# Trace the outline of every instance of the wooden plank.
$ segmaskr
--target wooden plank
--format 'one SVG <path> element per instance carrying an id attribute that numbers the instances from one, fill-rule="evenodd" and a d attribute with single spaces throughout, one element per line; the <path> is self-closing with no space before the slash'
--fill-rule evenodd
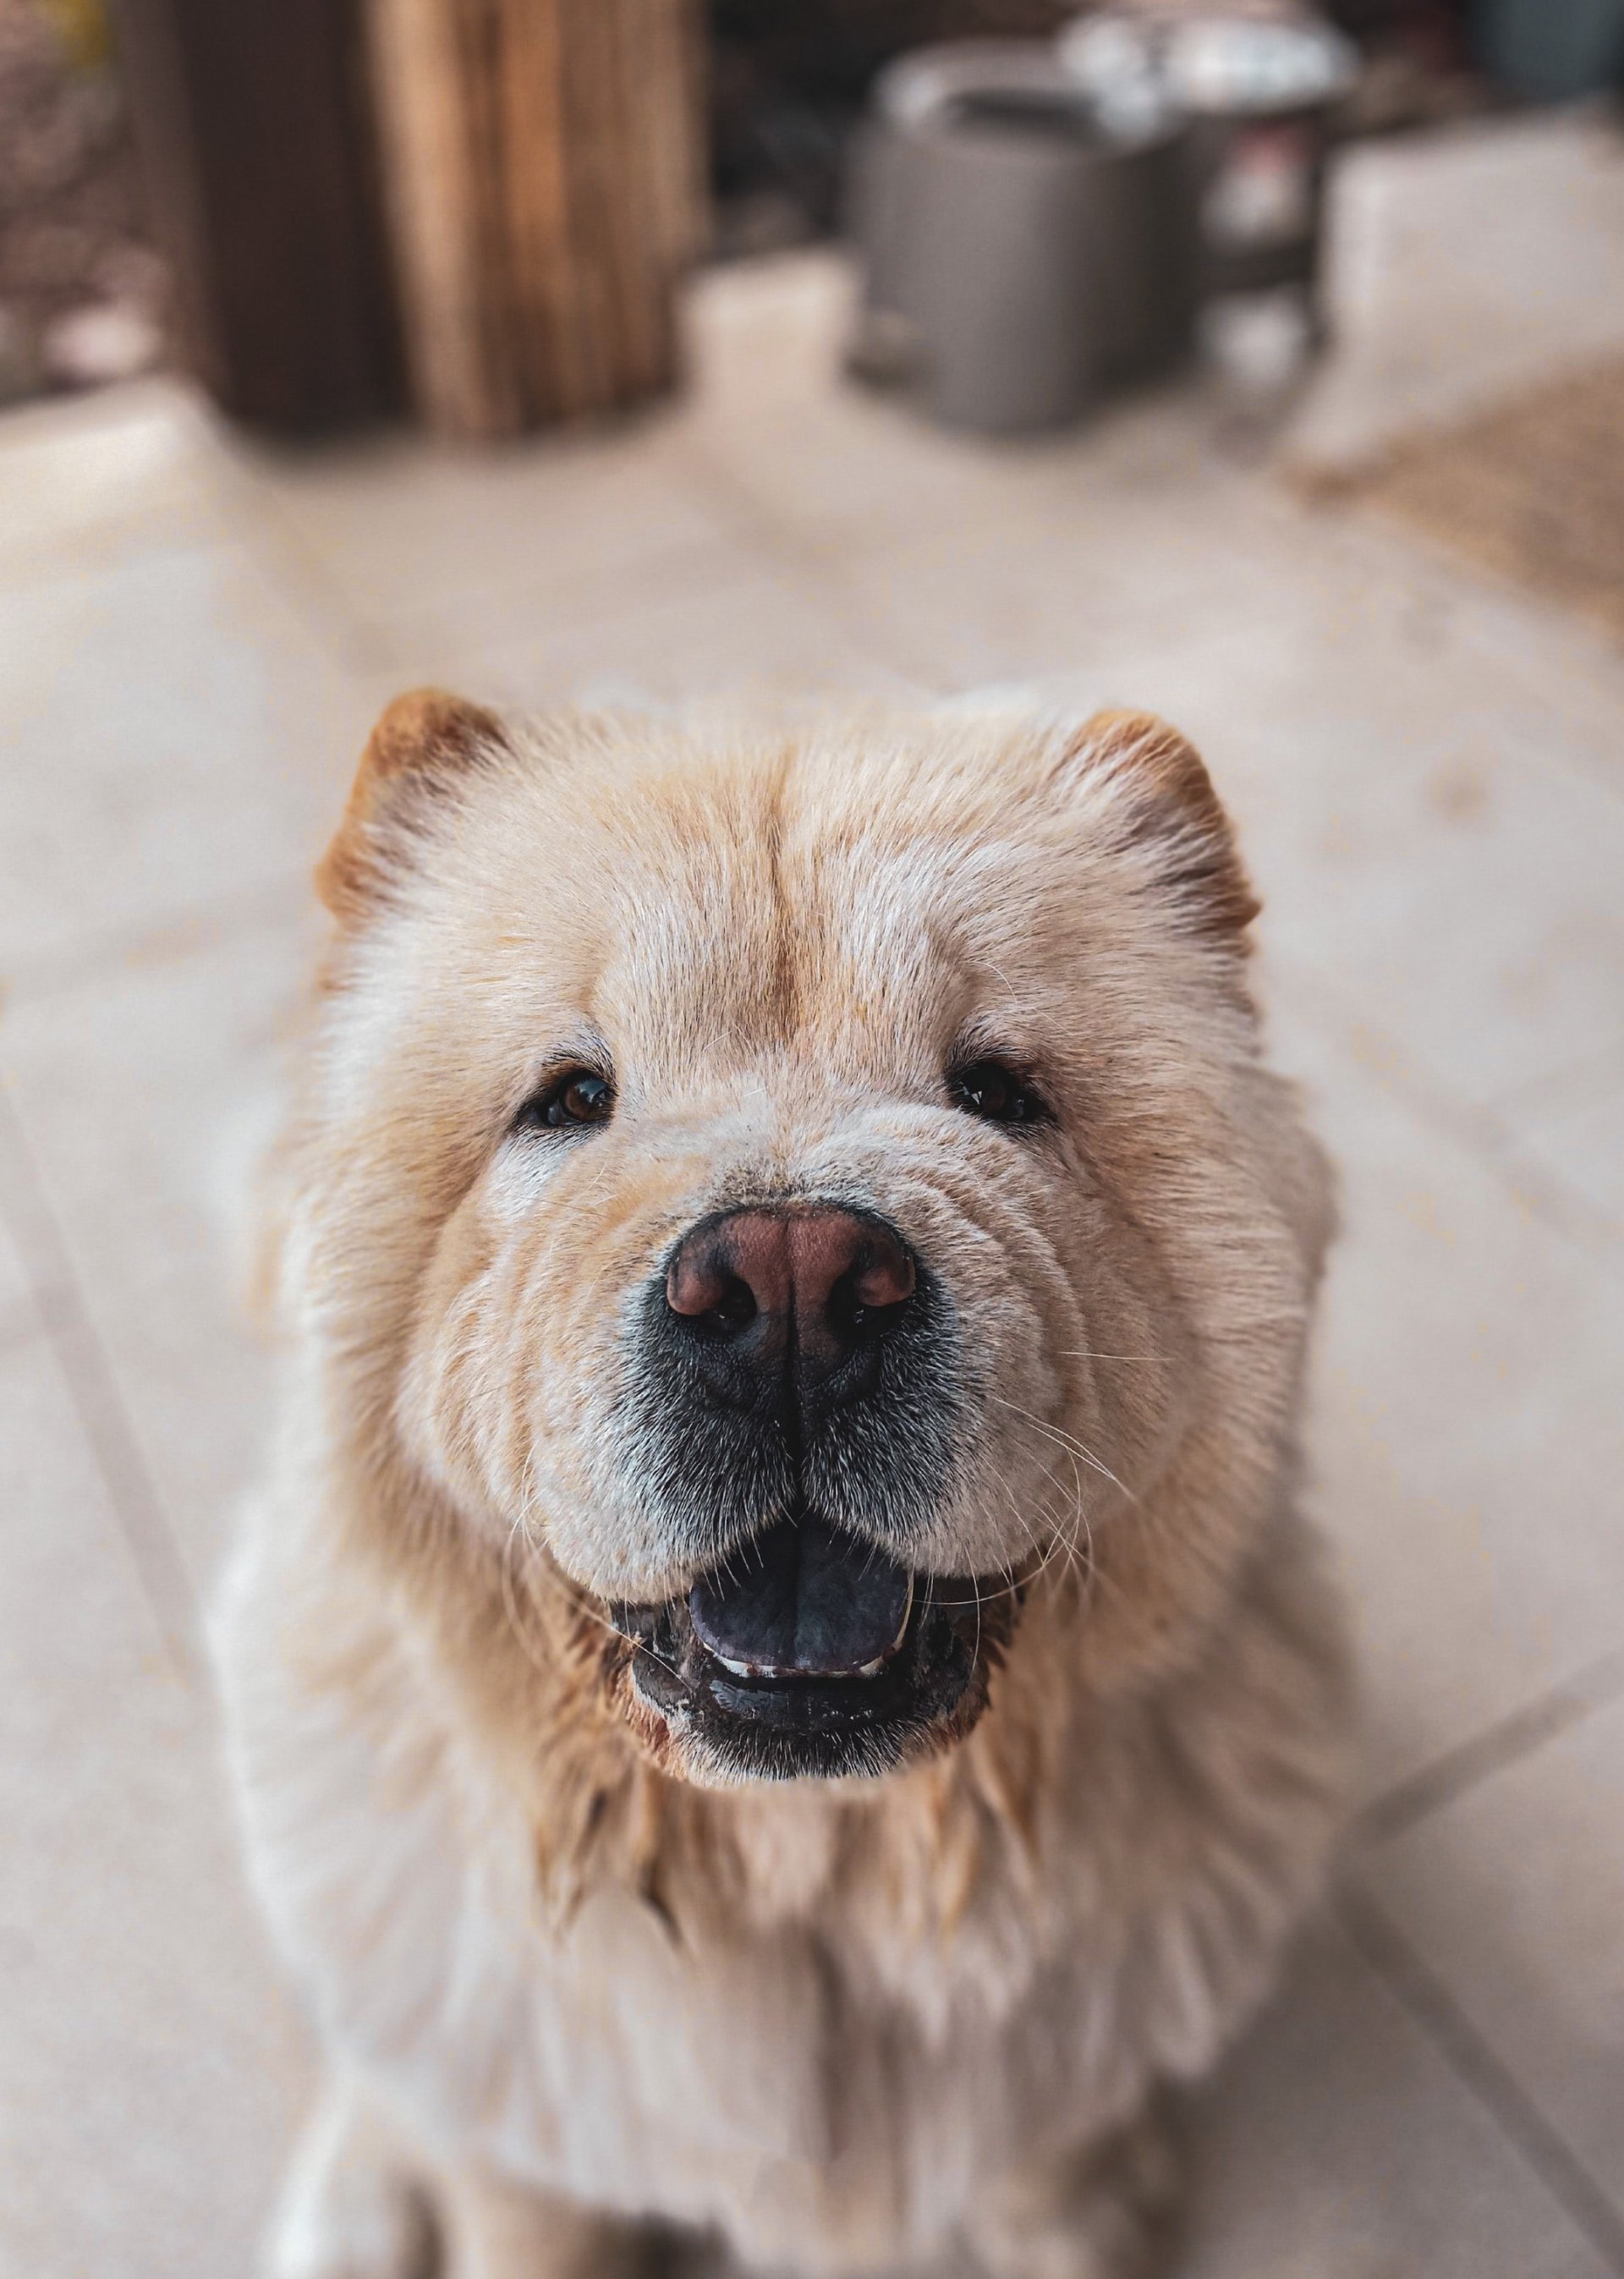
<path id="1" fill-rule="evenodd" d="M 344 425 L 398 409 L 403 399 L 403 369 L 372 137 L 363 0 L 115 0 L 114 21 L 155 228 L 174 273 L 182 347 L 216 400 L 236 417 L 277 428 L 299 431 Z"/>
<path id="2" fill-rule="evenodd" d="M 699 0 L 371 0 L 374 78 L 416 401 L 430 423 L 457 434 L 494 437 L 634 402 L 670 387 L 677 369 L 675 285 L 700 242 L 704 216 L 704 122 L 699 76 Z"/>

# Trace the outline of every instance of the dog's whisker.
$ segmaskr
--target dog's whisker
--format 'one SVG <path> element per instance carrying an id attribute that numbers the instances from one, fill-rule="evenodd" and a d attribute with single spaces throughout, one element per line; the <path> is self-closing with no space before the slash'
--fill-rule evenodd
<path id="1" fill-rule="evenodd" d="M 999 1395 L 991 1395 L 999 1405 L 1023 1417 L 1038 1431 L 1052 1438 L 1106 1478 L 1131 1503 L 1138 1500 L 1109 1466 L 1077 1438 L 1021 1406 Z"/>
<path id="2" fill-rule="evenodd" d="M 632 1644 L 632 1640 L 582 1593 L 572 1589 L 570 1601 L 577 1612 L 594 1623 L 609 1636 L 624 1644 Z M 640 1651 L 674 1678 L 679 1678 L 680 1674 L 672 1664 L 661 1656 L 645 1641 L 640 1639 L 635 1642 Z"/>
<path id="3" fill-rule="evenodd" d="M 518 1605 L 511 1550 L 524 1523 L 517 1515 L 509 1529 L 506 1551 L 499 1565 L 504 1609 L 516 1638 L 529 1661 L 543 1677 L 554 1675 L 553 1666 L 538 1649 Z M 576 1582 L 555 1568 L 551 1577 L 573 1611 L 620 1643 L 632 1644 Z M 637 1641 L 642 1651 L 674 1678 L 680 1677 L 675 1668 L 644 1641 Z M 536 1546 L 526 1532 L 526 1548 L 532 1551 Z"/>
<path id="4" fill-rule="evenodd" d="M 1113 1354 L 1092 1348 L 1084 1347 L 1069 1349 L 1059 1348 L 1054 1350 L 1055 1357 L 1137 1362 L 1148 1362 L 1162 1361 L 1166 1356 L 1153 1353 L 1134 1354 Z"/>
<path id="5" fill-rule="evenodd" d="M 1099 1587 L 1112 1588 L 1111 1578 L 1102 1571 L 1094 1554 L 1092 1523 L 1089 1515 L 1074 1452 L 1069 1447 L 1066 1452 L 1072 1461 L 1074 1492 L 1067 1508 L 1085 1541 L 1081 1547 L 1059 1523 L 1056 1514 L 1046 1515 L 1054 1535 L 1054 1545 L 1033 1576 L 1046 1572 L 1057 1550 L 1076 1564 L 1080 1587 L 1087 1598 L 1092 1598 Z M 1058 1491 L 1059 1485 L 1052 1466 L 1045 1462 L 1042 1467 L 1045 1476 Z"/>
<path id="6" fill-rule="evenodd" d="M 1012 1564 L 997 1570 L 1007 1578 L 1000 1589 L 985 1589 L 977 1577 L 972 1580 L 973 1597 L 949 1600 L 938 1596 L 936 1604 L 956 1612 L 988 1605 L 1028 1591 L 1058 1561 L 1075 1566 L 1086 1589 L 1092 1575 L 1092 1534 L 1081 1499 L 1081 1483 L 1078 1477 L 1072 1506 L 1075 1515 L 1090 1535 L 1091 1547 L 1085 1557 L 1059 1523 L 1053 1513 L 1042 1515 L 1049 1540 L 1037 1564 L 1018 1574 Z M 1012 1492 L 1005 1484 L 1003 1492 L 1017 1521 L 1020 1515 Z M 1053 1481 L 1053 1474 L 1046 1467 L 1046 1476 Z"/>

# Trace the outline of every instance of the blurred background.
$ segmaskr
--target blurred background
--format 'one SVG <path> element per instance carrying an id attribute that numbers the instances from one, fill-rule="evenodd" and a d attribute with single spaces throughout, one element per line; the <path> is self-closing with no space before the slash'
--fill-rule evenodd
<path id="1" fill-rule="evenodd" d="M 1265 898 L 1258 971 L 1274 1041 L 1342 1168 L 1344 1220 L 1314 1365 L 1311 1492 L 1352 1596 L 1367 1674 L 1363 1807 L 1339 1885 L 1278 2001 L 1200 2105 L 1190 2270 L 1200 2279 L 1586 2279 L 1624 2271 L 1624 0 L 1346 0 L 1339 6 L 1076 10 L 1032 0 L 0 0 L 0 2273 L 34 2279 L 213 2279 L 244 2270 L 310 2079 L 308 2049 L 241 1889 L 199 1638 L 199 1607 L 265 1434 L 268 1370 L 240 1321 L 234 1224 L 319 931 L 308 875 L 379 706 L 426 679 L 515 704 L 876 691 L 919 701 L 1013 682 L 1052 706 L 1151 705 L 1202 746 Z"/>

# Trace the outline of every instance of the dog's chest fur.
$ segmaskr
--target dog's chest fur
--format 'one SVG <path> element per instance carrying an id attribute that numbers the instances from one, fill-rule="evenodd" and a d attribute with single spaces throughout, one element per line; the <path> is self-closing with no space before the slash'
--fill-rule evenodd
<path id="1" fill-rule="evenodd" d="M 967 1748 L 945 1775 L 856 1802 L 808 1789 L 707 1799 L 649 1885 L 606 1868 L 549 1903 L 534 1827 L 518 1798 L 457 1730 L 420 1659 L 394 1644 L 350 1654 L 342 1687 L 327 1684 L 286 1649 L 298 1611 L 278 1602 L 287 1580 L 244 1558 L 219 1611 L 254 1858 L 266 1909 L 334 2047 L 387 2092 L 432 2140 L 480 2147 L 505 2169 L 602 2206 L 718 2225 L 756 2263 L 844 2269 L 927 2255 L 1012 2160 L 1076 2141 L 1130 2113 L 1153 2076 L 1198 2072 L 1261 1989 L 1280 1935 L 1320 1871 L 1326 1816 L 1304 1802 L 1340 1784 L 1339 1710 L 1322 1646 L 1322 1600 L 1294 1526 L 1286 1528 L 1221 1647 L 1149 1715 L 1124 1713 L 1053 1736 L 1039 1824 L 1020 1831 L 1009 1809 L 1008 1768 Z M 1199 1733 L 1222 1730 L 1222 1753 L 1205 1760 Z"/>

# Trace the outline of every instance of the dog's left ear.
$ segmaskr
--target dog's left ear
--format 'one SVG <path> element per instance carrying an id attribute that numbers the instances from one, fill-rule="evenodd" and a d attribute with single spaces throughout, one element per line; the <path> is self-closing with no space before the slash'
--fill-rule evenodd
<path id="1" fill-rule="evenodd" d="M 410 691 L 392 702 L 379 719 L 364 748 L 340 826 L 316 871 L 317 889 L 334 917 L 346 925 L 358 922 L 387 896 L 391 883 L 419 852 L 433 811 L 472 770 L 498 762 L 509 750 L 504 726 L 494 712 L 435 687 Z"/>
<path id="2" fill-rule="evenodd" d="M 1244 950 L 1245 931 L 1260 907 L 1243 869 L 1229 821 L 1199 754 L 1183 736 L 1154 714 L 1108 710 L 1093 715 L 1065 741 L 1054 781 L 1082 797 L 1101 796 L 1122 839 L 1149 858 L 1158 886 L 1190 926 L 1224 946 Z"/>

